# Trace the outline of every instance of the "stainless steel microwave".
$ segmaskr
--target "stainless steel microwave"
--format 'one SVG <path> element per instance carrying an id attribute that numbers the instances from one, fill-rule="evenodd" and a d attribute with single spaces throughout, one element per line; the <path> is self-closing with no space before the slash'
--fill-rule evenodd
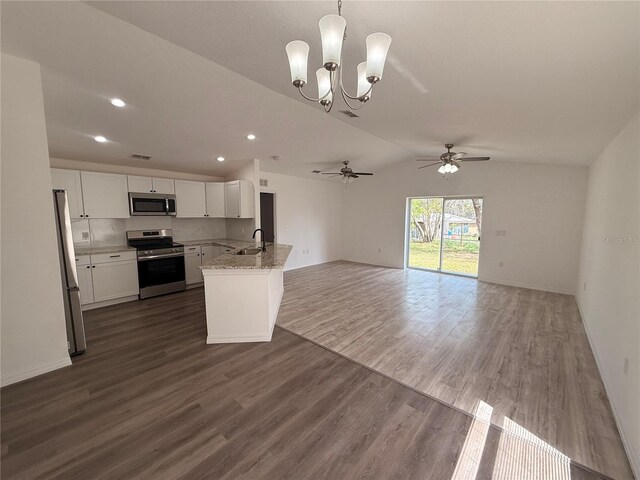
<path id="1" fill-rule="evenodd" d="M 170 194 L 136 193 L 129 193 L 130 214 L 133 216 L 155 216 L 176 215 L 176 199 L 175 195 Z"/>

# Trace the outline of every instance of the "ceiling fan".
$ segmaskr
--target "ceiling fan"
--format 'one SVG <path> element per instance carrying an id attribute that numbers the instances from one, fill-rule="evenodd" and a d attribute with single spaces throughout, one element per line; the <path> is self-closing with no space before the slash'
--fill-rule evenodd
<path id="1" fill-rule="evenodd" d="M 355 172 L 348 166 L 350 161 L 343 161 L 344 167 L 341 168 L 339 172 L 326 172 L 314 171 L 317 173 L 321 173 L 322 175 L 339 176 L 341 175 L 343 178 L 343 182 L 346 184 L 350 183 L 354 179 L 359 178 L 359 176 L 364 175 L 370 176 L 374 173 L 360 172 Z"/>
<path id="2" fill-rule="evenodd" d="M 455 144 L 445 144 L 445 148 L 447 148 L 447 152 L 443 153 L 439 158 L 420 158 L 415 160 L 420 162 L 427 161 L 431 161 L 433 163 L 419 167 L 420 169 L 436 165 L 441 165 L 437 172 L 444 174 L 457 172 L 461 166 L 459 162 L 478 161 L 486 161 L 490 159 L 490 157 L 466 157 L 467 153 L 463 152 L 456 153 L 451 151 Z"/>

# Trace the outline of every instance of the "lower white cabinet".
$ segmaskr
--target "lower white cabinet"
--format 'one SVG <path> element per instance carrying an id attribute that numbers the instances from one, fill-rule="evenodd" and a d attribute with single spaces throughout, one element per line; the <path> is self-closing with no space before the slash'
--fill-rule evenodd
<path id="1" fill-rule="evenodd" d="M 201 271 L 199 267 L 201 264 L 201 246 L 187 246 L 185 249 L 185 279 L 187 285 L 202 282 L 203 280 Z"/>
<path id="2" fill-rule="evenodd" d="M 80 291 L 81 304 L 85 305 L 137 295 L 139 294 L 137 263 L 135 251 L 122 252 L 93 255 L 82 255 L 76 256 L 76 265 L 78 276 L 78 284 Z"/>
<path id="3" fill-rule="evenodd" d="M 93 283 L 92 276 L 92 270 L 89 255 L 76 256 L 76 265 L 78 281 L 78 285 L 80 292 L 81 305 L 84 305 L 94 303 Z"/>
<path id="4" fill-rule="evenodd" d="M 137 260 L 126 260 L 95 264 L 92 265 L 92 270 L 94 297 L 94 302 L 99 302 L 128 296 L 139 295 L 137 264 Z"/>
<path id="5" fill-rule="evenodd" d="M 220 255 L 221 253 L 221 247 L 213 245 L 209 246 L 201 246 L 201 253 L 202 263 L 210 260 Z"/>

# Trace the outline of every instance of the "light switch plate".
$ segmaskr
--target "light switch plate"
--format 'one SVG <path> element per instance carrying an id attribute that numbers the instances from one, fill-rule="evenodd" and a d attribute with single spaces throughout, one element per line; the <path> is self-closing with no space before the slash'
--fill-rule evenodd
<path id="1" fill-rule="evenodd" d="M 83 231 L 82 234 L 82 240 L 89 240 L 89 232 L 87 232 Z"/>

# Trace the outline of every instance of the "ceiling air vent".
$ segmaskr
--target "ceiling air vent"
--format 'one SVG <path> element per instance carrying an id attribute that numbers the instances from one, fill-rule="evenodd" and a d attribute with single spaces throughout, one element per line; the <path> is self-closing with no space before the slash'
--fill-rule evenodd
<path id="1" fill-rule="evenodd" d="M 263 187 L 267 187 L 268 185 L 268 180 L 266 179 L 260 179 L 260 186 Z"/>
<path id="2" fill-rule="evenodd" d="M 351 118 L 359 118 L 359 115 L 356 114 L 350 111 L 347 110 L 343 110 L 339 112 L 342 113 L 347 116 Z"/>
<path id="3" fill-rule="evenodd" d="M 147 160 L 151 159 L 151 156 L 137 153 L 133 153 L 131 157 L 135 159 L 146 160 Z"/>

